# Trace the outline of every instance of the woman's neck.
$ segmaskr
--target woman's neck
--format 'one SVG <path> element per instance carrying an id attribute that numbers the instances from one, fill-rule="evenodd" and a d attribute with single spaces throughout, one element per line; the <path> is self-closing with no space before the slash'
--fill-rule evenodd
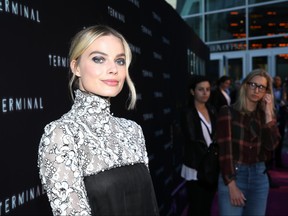
<path id="1" fill-rule="evenodd" d="M 247 111 L 251 112 L 255 111 L 257 107 L 257 103 L 256 102 L 252 102 L 248 100 L 246 101 L 247 103 L 246 102 L 247 108 L 246 106 Z"/>
<path id="2" fill-rule="evenodd" d="M 195 106 L 197 110 L 201 111 L 202 110 L 206 110 L 206 108 L 205 103 L 201 103 L 197 101 L 194 101 Z"/>
<path id="3" fill-rule="evenodd" d="M 196 108 L 198 112 L 200 112 L 208 123 L 212 122 L 210 120 L 210 118 L 209 113 L 207 108 L 205 104 L 206 103 L 199 103 L 198 101 L 194 101 L 195 105 Z"/>

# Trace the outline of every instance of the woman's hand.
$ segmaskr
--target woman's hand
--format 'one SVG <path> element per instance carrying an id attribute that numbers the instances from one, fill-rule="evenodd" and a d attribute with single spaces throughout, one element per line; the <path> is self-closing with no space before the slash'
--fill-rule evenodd
<path id="1" fill-rule="evenodd" d="M 244 195 L 241 190 L 240 190 L 236 184 L 236 183 L 233 179 L 228 185 L 230 197 L 230 201 L 233 206 L 238 206 L 240 207 L 245 205 L 246 199 Z"/>
<path id="2" fill-rule="evenodd" d="M 267 123 L 271 121 L 272 121 L 273 117 L 274 109 L 272 101 L 272 95 L 270 94 L 265 94 L 265 95 L 262 99 L 262 104 L 264 112 L 265 112 L 266 122 Z"/>

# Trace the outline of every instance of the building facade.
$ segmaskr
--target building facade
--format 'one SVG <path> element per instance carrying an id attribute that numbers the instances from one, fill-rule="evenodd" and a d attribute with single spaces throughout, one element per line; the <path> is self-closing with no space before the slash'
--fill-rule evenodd
<path id="1" fill-rule="evenodd" d="M 212 76 L 217 77 L 225 74 L 230 76 L 235 80 L 241 80 L 247 73 L 256 68 L 262 68 L 266 70 L 273 76 L 277 75 L 281 76 L 283 80 L 288 76 L 288 18 L 287 14 L 288 8 L 288 0 L 225 0 L 221 1 L 217 0 L 175 0 L 169 2 L 186 22 L 205 43 L 209 47 L 211 64 L 207 72 Z"/>

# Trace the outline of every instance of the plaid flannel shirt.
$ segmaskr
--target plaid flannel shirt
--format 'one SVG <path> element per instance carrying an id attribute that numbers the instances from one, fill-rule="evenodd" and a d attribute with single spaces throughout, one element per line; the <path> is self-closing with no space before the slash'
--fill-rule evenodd
<path id="1" fill-rule="evenodd" d="M 226 185 L 235 178 L 236 174 L 235 169 L 235 163 L 252 164 L 263 161 L 266 161 L 270 159 L 273 151 L 278 144 L 281 137 L 279 133 L 276 120 L 272 120 L 270 123 L 265 123 L 265 113 L 260 111 L 255 111 L 248 114 L 240 112 L 231 107 L 225 106 L 220 109 L 217 121 L 216 128 L 216 139 L 219 146 L 219 157 L 220 167 L 223 179 Z"/>

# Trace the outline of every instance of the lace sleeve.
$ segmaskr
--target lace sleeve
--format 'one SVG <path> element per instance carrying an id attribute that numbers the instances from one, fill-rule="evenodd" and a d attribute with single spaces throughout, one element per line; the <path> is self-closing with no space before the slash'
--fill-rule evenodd
<path id="1" fill-rule="evenodd" d="M 47 191 L 47 195 L 54 215 L 90 215 L 91 211 L 88 202 L 86 192 L 84 185 L 82 171 L 79 165 L 79 161 L 77 157 L 78 152 L 73 137 L 68 128 L 57 126 L 54 122 L 45 127 L 45 130 L 40 141 L 38 156 L 38 163 L 40 178 L 45 190 Z"/>

